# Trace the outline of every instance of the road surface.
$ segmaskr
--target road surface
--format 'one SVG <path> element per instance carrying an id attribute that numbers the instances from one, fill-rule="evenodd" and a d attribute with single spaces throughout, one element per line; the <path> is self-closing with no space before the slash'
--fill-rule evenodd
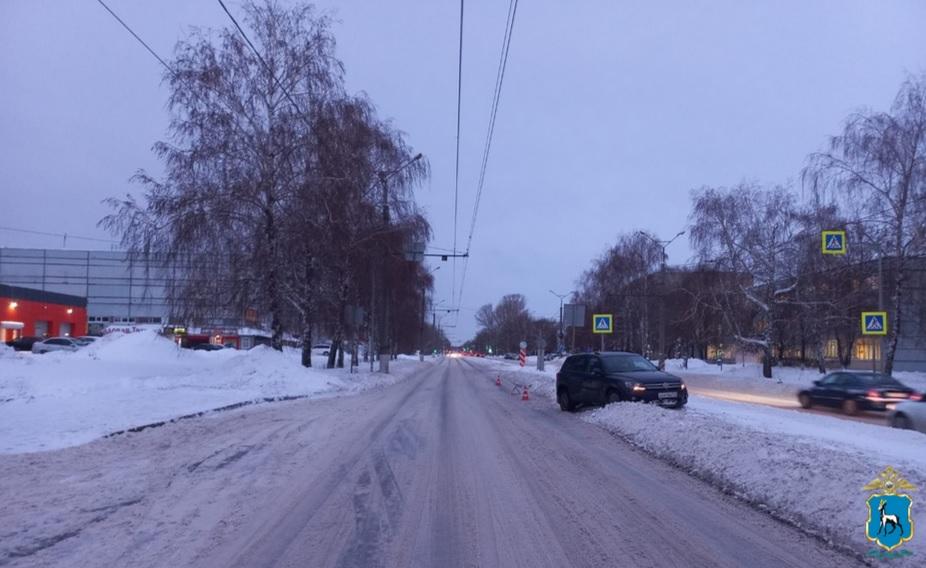
<path id="1" fill-rule="evenodd" d="M 748 384 L 741 390 L 736 389 L 730 380 L 726 381 L 728 387 L 718 386 L 713 380 L 720 377 L 709 375 L 675 372 L 683 378 L 691 394 L 721 400 L 759 405 L 796 411 L 881 426 L 888 427 L 886 412 L 862 411 L 855 415 L 846 415 L 837 408 L 815 406 L 808 409 L 802 408 L 797 400 L 797 394 L 799 387 L 795 385 L 782 385 L 782 392 L 755 392 L 748 390 Z"/>
<path id="2" fill-rule="evenodd" d="M 548 399 L 524 402 L 494 385 L 493 376 L 465 359 L 435 363 L 400 384 L 352 397 L 282 403 L 224 413 L 54 452 L 0 458 L 0 499 L 7 505 L 0 515 L 0 564 L 30 566 L 453 567 L 751 566 L 854 566 L 855 561 L 635 449 L 575 416 L 559 412 Z"/>

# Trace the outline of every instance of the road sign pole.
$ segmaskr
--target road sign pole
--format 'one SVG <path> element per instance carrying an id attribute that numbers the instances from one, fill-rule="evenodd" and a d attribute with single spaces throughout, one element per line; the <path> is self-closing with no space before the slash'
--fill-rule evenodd
<path id="1" fill-rule="evenodd" d="M 604 334 L 600 335 L 600 340 L 601 346 L 600 351 L 603 352 L 605 351 Z"/>

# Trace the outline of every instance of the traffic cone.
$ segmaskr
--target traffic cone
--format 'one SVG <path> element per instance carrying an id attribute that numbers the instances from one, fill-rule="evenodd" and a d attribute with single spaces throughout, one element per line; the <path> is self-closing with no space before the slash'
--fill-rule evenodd
<path id="1" fill-rule="evenodd" d="M 500 375 L 499 377 L 498 375 L 495 381 L 496 386 L 501 386 L 502 384 L 500 379 Z"/>
<path id="2" fill-rule="evenodd" d="M 524 401 L 528 401 L 529 399 L 529 395 L 527 386 L 525 386 L 522 395 L 521 400 Z"/>

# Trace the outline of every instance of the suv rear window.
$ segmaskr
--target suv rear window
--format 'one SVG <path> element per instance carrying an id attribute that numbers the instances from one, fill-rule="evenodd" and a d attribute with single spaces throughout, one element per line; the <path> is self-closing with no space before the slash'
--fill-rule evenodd
<path id="1" fill-rule="evenodd" d="M 579 371 L 583 369 L 585 356 L 581 355 L 574 355 L 569 357 L 568 357 L 562 366 L 562 370 L 571 371 Z"/>

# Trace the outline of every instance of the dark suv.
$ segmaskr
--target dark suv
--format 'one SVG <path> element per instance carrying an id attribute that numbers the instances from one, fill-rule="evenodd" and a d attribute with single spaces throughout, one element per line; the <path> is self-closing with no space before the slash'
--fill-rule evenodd
<path id="1" fill-rule="evenodd" d="M 621 352 L 606 352 L 602 353 L 572 355 L 566 359 L 556 377 L 557 399 L 562 411 L 573 411 L 578 405 L 601 404 L 622 401 L 641 401 L 679 408 L 687 403 L 687 388 L 679 377 L 660 371 L 647 359 L 637 354 Z"/>

